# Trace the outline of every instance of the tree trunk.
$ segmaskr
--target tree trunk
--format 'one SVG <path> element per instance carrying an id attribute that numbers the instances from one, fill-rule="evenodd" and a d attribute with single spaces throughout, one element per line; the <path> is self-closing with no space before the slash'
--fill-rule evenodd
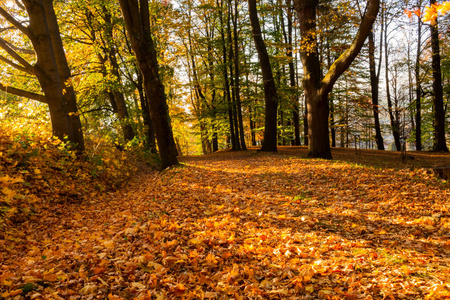
<path id="1" fill-rule="evenodd" d="M 422 27 L 422 23 L 419 16 L 418 20 L 417 37 L 418 38 L 417 42 L 417 46 L 415 66 L 415 80 L 416 110 L 415 121 L 416 125 L 415 136 L 416 140 L 415 141 L 417 151 L 422 151 L 422 138 L 421 140 L 422 134 L 421 128 L 422 123 L 421 108 L 421 100 L 422 92 L 420 74 L 420 67 L 421 45 Z M 420 8 L 421 1 L 418 1 L 419 6 Z"/>
<path id="2" fill-rule="evenodd" d="M 146 139 L 145 146 L 151 153 L 157 153 L 155 135 L 153 124 L 151 119 L 150 110 L 147 97 L 146 97 L 143 85 L 143 80 L 142 75 L 138 69 L 137 71 L 137 76 L 138 78 L 137 87 L 139 95 L 142 113 L 145 129 L 145 135 Z"/>
<path id="3" fill-rule="evenodd" d="M 224 88 L 224 96 L 226 99 L 228 106 L 228 118 L 230 129 L 230 136 L 231 146 L 232 150 L 237 150 L 237 139 L 235 135 L 234 128 L 233 117 L 232 102 L 229 83 L 227 61 L 228 61 L 227 56 L 224 24 L 223 15 L 223 3 L 221 0 L 220 5 L 217 0 L 217 5 L 219 8 L 220 30 L 222 47 L 223 63 Z"/>
<path id="4" fill-rule="evenodd" d="M 385 150 L 384 145 L 383 137 L 382 137 L 380 124 L 379 117 L 379 72 L 377 73 L 375 62 L 375 45 L 373 32 L 370 32 L 369 37 L 369 53 L 370 75 L 371 88 L 372 100 L 372 106 L 374 118 L 375 135 L 375 139 L 377 146 L 377 150 Z M 382 49 L 380 45 L 380 51 Z M 380 55 L 381 58 L 381 52 Z"/>
<path id="5" fill-rule="evenodd" d="M 328 159 L 332 159 L 328 130 L 328 116 L 329 112 L 328 101 L 328 95 L 331 91 L 335 82 L 345 71 L 356 57 L 363 45 L 372 27 L 379 9 L 379 0 L 368 0 L 367 9 L 355 38 L 350 46 L 332 65 L 323 79 L 320 78 L 320 65 L 316 34 L 316 10 L 319 0 L 294 0 L 294 4 L 298 14 L 302 39 L 300 53 L 304 71 L 304 81 L 305 95 L 308 109 L 309 143 L 309 152 L 307 156 Z"/>
<path id="6" fill-rule="evenodd" d="M 240 73 L 239 62 L 240 64 L 239 56 L 238 33 L 238 0 L 235 0 L 234 5 L 233 29 L 234 37 L 234 46 L 235 50 L 234 53 L 235 83 L 236 105 L 238 121 L 240 137 L 240 148 L 243 150 L 247 150 L 245 140 L 245 136 L 243 123 L 242 112 L 242 105 L 240 97 Z"/>
<path id="7" fill-rule="evenodd" d="M 72 84 L 71 83 L 71 74 L 62 41 L 56 16 L 54 9 L 52 0 L 43 0 L 46 18 L 48 23 L 48 28 L 59 74 L 63 88 L 63 97 L 65 98 L 68 108 L 71 125 L 73 133 L 73 141 L 71 141 L 77 145 L 77 150 L 80 151 L 84 150 L 84 140 L 81 122 L 78 111 L 75 92 Z"/>
<path id="8" fill-rule="evenodd" d="M 438 24 L 436 19 L 432 20 L 430 25 L 431 35 L 432 57 L 433 83 L 433 89 L 434 93 L 433 97 L 434 111 L 434 151 L 443 151 L 447 152 L 449 151 L 446 144 L 445 129 L 445 114 L 443 100 L 443 94 L 442 79 L 440 61 L 440 52 Z M 430 0 L 430 6 L 435 4 L 437 0 Z"/>
<path id="9" fill-rule="evenodd" d="M 130 119 L 123 92 L 121 92 L 116 86 L 112 92 L 117 106 L 117 116 L 120 122 L 124 136 L 125 141 L 131 141 L 135 137 L 135 133 L 133 128 L 130 122 Z M 111 71 L 112 75 L 116 78 L 118 84 L 121 85 L 119 69 L 120 68 L 116 58 L 116 53 L 114 48 L 112 47 L 109 54 L 109 59 L 112 67 Z"/>
<path id="10" fill-rule="evenodd" d="M 392 132 L 394 138 L 394 142 L 396 149 L 396 151 L 401 151 L 401 145 L 398 120 L 395 116 L 394 113 L 396 114 L 393 109 L 392 101 L 390 92 L 389 71 L 388 66 L 389 68 L 389 62 L 387 36 L 387 30 L 384 31 L 384 36 L 386 41 L 385 46 L 385 76 L 386 92 L 386 96 L 388 105 L 388 109 L 390 121 Z"/>
<path id="11" fill-rule="evenodd" d="M 178 164 L 176 145 L 174 141 L 163 85 L 159 77 L 159 70 L 156 52 L 154 47 L 150 29 L 148 1 L 144 0 L 139 1 L 135 0 L 119 0 L 121 8 L 132 47 L 137 59 L 144 81 L 144 86 L 149 102 L 151 116 L 155 130 L 161 161 L 162 168 Z"/>
<path id="12" fill-rule="evenodd" d="M 255 46 L 257 50 L 263 78 L 263 82 L 265 98 L 265 124 L 264 139 L 261 151 L 277 151 L 277 113 L 278 97 L 267 50 L 263 39 L 257 14 L 256 0 L 248 0 L 250 19 Z"/>
<path id="13" fill-rule="evenodd" d="M 328 94 L 321 95 L 321 70 L 316 37 L 316 8 L 318 4 L 318 0 L 310 0 L 302 1 L 296 0 L 295 3 L 300 23 L 300 30 L 302 38 L 300 54 L 304 70 L 304 79 L 303 83 L 306 101 L 306 105 L 308 112 L 307 117 L 308 125 L 309 157 L 318 157 L 328 159 L 332 158 L 329 138 L 328 125 L 328 117 L 329 113 L 328 100 Z"/>
<path id="14" fill-rule="evenodd" d="M 23 3 L 29 16 L 29 26 L 25 28 L 19 28 L 20 31 L 26 30 L 25 34 L 30 38 L 37 56 L 37 63 L 33 66 L 26 64 L 26 68 L 37 77 L 45 96 L 50 112 L 53 134 L 63 141 L 68 141 L 73 143 L 72 147 L 78 151 L 84 151 L 84 141 L 81 123 L 77 110 L 76 97 L 72 86 L 70 83 L 70 70 L 66 58 L 52 1 L 48 0 L 40 0 L 36 1 L 24 0 Z"/>
<path id="15" fill-rule="evenodd" d="M 285 35 L 285 42 L 287 45 L 287 55 L 289 59 L 289 74 L 290 86 L 292 90 L 293 94 L 291 97 L 292 107 L 292 117 L 294 129 L 294 140 L 293 144 L 297 146 L 301 145 L 300 137 L 299 112 L 299 102 L 297 90 L 296 88 L 297 86 L 295 75 L 294 59 L 293 52 L 293 45 L 292 28 L 293 30 L 292 21 L 292 9 L 291 0 L 287 0 L 287 29 L 288 27 L 287 38 Z"/>
<path id="16" fill-rule="evenodd" d="M 234 73 L 234 65 L 233 63 L 235 59 L 233 45 L 231 29 L 232 10 L 231 6 L 232 6 L 231 0 L 228 0 L 227 9 L 227 34 L 229 49 L 229 67 L 230 73 L 231 95 L 231 106 L 233 122 L 234 134 L 236 142 L 236 147 L 234 150 L 241 151 L 241 146 L 239 130 L 236 102 L 237 102 L 236 97 L 236 89 Z"/>

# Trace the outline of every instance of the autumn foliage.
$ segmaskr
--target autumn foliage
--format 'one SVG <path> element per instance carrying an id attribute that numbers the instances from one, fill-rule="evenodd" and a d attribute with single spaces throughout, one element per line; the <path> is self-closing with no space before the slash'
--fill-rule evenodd
<path id="1" fill-rule="evenodd" d="M 260 153 L 253 150 L 242 152 L 221 152 L 207 156 L 182 158 L 183 165 L 163 171 L 134 172 L 127 186 L 114 192 L 109 188 L 116 183 L 124 164 L 116 165 L 102 156 L 103 167 L 93 167 L 92 161 L 77 160 L 56 141 L 24 133 L 20 135 L 4 130 L 1 138 L 2 194 L 10 209 L 5 212 L 10 219 L 2 227 L 0 243 L 1 258 L 0 295 L 3 299 L 339 299 L 442 299 L 450 296 L 448 260 L 450 249 L 449 183 L 434 177 L 419 166 L 450 162 L 449 154 L 413 153 L 414 159 L 402 164 L 398 152 L 365 151 L 357 155 L 354 150 L 333 149 L 334 161 L 305 159 L 306 147 L 280 147 L 278 154 Z M 21 210 L 22 218 L 13 218 Z"/>
<path id="2" fill-rule="evenodd" d="M 444 15 L 448 13 L 450 10 L 450 2 L 448 1 L 447 1 L 440 4 L 436 3 L 426 7 L 423 13 L 419 8 L 412 10 L 410 10 L 406 9 L 405 12 L 410 19 L 414 13 L 416 15 L 419 17 L 422 17 L 422 21 L 425 22 L 429 22 L 435 19 L 440 15 Z"/>
<path id="3" fill-rule="evenodd" d="M 4 230 L 10 222 L 22 222 L 36 213 L 34 206 L 38 204 L 54 205 L 60 203 L 79 203 L 103 193 L 113 190 L 126 182 L 134 168 L 131 164 L 124 163 L 128 158 L 126 153 L 117 150 L 109 145 L 105 146 L 101 140 L 97 140 L 90 150 L 81 156 L 70 150 L 67 144 L 51 136 L 49 132 L 37 123 L 24 126 L 0 126 L 0 183 L 2 198 L 0 202 L 0 232 Z"/>

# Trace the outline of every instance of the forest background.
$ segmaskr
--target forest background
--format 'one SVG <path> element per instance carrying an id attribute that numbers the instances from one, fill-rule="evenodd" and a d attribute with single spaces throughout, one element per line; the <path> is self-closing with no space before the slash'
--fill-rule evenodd
<path id="1" fill-rule="evenodd" d="M 148 27 L 153 38 L 155 53 L 169 111 L 174 140 L 179 155 L 204 154 L 227 148 L 238 150 L 263 144 L 266 109 L 261 69 L 254 43 L 247 2 L 230 1 L 150 1 Z M 336 82 L 328 97 L 329 114 L 328 120 L 330 146 L 396 150 L 404 146 L 411 150 L 436 150 L 436 106 L 434 102 L 432 39 L 429 12 L 424 24 L 425 1 L 384 1 L 367 42 L 351 66 Z M 155 136 L 148 97 L 132 44 L 126 33 L 125 23 L 118 3 L 99 1 L 54 1 L 54 11 L 59 29 L 66 64 L 59 80 L 63 82 L 63 95 L 73 94 L 68 114 L 80 118 L 75 138 L 54 131 L 64 125 L 53 124 L 53 133 L 63 139 L 86 142 L 88 149 L 95 149 L 101 145 L 136 146 L 156 152 Z M 0 41 L 2 72 L 0 80 L 2 124 L 30 129 L 35 122 L 40 130 L 51 132 L 49 112 L 59 110 L 50 104 L 35 64 L 41 60 L 30 33 L 33 25 L 28 23 L 26 9 L 19 2 L 3 1 L 1 12 L 2 32 Z M 263 1 L 258 4 L 258 16 L 277 91 L 276 120 L 276 137 L 279 145 L 308 145 L 307 108 L 302 84 L 304 73 L 300 60 L 301 40 L 298 19 L 291 1 Z M 356 1 L 320 1 L 317 10 L 316 38 L 322 75 L 353 41 L 367 4 Z M 441 108 L 445 116 L 444 134 L 449 130 L 447 108 L 450 94 L 448 37 L 449 33 L 448 17 L 440 15 L 438 21 L 443 91 Z"/>

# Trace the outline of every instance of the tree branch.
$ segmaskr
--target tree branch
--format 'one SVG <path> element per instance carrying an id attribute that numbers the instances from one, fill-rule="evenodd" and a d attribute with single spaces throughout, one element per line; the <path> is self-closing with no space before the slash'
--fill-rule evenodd
<path id="1" fill-rule="evenodd" d="M 1 38 L 0 39 L 0 47 L 2 48 L 10 55 L 26 68 L 30 73 L 34 74 L 34 67 L 31 65 L 17 53 L 9 46 L 8 45 L 6 41 Z"/>
<path id="2" fill-rule="evenodd" d="M 0 90 L 4 91 L 4 92 L 12 94 L 17 96 L 24 97 L 30 99 L 39 101 L 39 102 L 47 104 L 47 101 L 45 96 L 40 94 L 35 93 L 19 89 L 10 86 L 6 86 L 0 83 Z"/>
<path id="3" fill-rule="evenodd" d="M 22 23 L 17 20 L 12 16 L 5 10 L 1 7 L 0 8 L 0 15 L 4 17 L 7 21 L 13 25 L 23 33 L 28 36 L 29 36 L 30 33 L 27 27 L 23 26 Z"/>
<path id="4" fill-rule="evenodd" d="M 4 41 L 9 47 L 15 51 L 20 52 L 26 54 L 35 54 L 35 51 L 33 50 L 25 49 L 18 47 L 14 45 L 8 41 L 4 40 Z"/>
<path id="5" fill-rule="evenodd" d="M 362 21 L 357 34 L 355 38 L 350 46 L 333 64 L 328 71 L 326 75 L 322 81 L 322 87 L 320 93 L 325 94 L 329 93 L 332 89 L 334 84 L 337 80 L 347 69 L 358 54 L 364 43 L 370 31 L 378 13 L 380 4 L 380 0 L 369 0 L 368 3 L 367 10 Z"/>
<path id="6" fill-rule="evenodd" d="M 6 58 L 0 55 L 0 60 L 6 63 L 16 69 L 27 73 L 33 75 L 30 71 L 22 66 L 17 64 Z"/>

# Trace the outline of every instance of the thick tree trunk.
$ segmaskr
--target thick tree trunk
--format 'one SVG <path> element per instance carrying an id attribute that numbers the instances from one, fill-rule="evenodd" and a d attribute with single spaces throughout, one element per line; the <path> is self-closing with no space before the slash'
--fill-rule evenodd
<path id="1" fill-rule="evenodd" d="M 76 98 L 73 88 L 69 83 L 70 73 L 60 35 L 56 17 L 53 7 L 52 2 L 48 0 L 39 0 L 37 1 L 25 0 L 23 2 L 29 16 L 29 23 L 27 34 L 33 45 L 37 58 L 36 64 L 32 67 L 32 72 L 37 78 L 45 95 L 46 101 L 49 107 L 53 132 L 59 139 L 73 143 L 72 147 L 79 151 L 84 151 L 84 142 L 81 124 L 79 116 L 77 112 Z"/>
<path id="2" fill-rule="evenodd" d="M 164 88 L 159 76 L 159 70 L 156 52 L 154 47 L 150 29 L 148 1 L 144 0 L 140 1 L 134 0 L 119 0 L 125 22 L 128 35 L 129 35 L 132 47 L 137 59 L 144 81 L 144 86 L 149 102 L 151 116 L 155 130 L 161 161 L 162 168 L 178 164 L 177 151 L 172 132 Z"/>
<path id="3" fill-rule="evenodd" d="M 322 96 L 321 92 L 321 72 L 319 56 L 316 37 L 316 8 L 318 4 L 318 0 L 297 1 L 295 3 L 300 22 L 300 31 L 302 36 L 301 49 L 300 53 L 304 71 L 304 79 L 303 83 L 308 113 L 307 115 L 309 148 L 308 157 L 318 157 L 328 159 L 332 158 L 329 138 L 328 123 L 329 109 L 327 95 Z"/>
<path id="4" fill-rule="evenodd" d="M 294 0 L 294 5 L 299 18 L 300 28 L 302 39 L 300 53 L 304 70 L 304 87 L 308 110 L 309 157 L 332 159 L 328 130 L 328 116 L 329 112 L 328 103 L 328 95 L 331 91 L 335 82 L 345 71 L 356 57 L 363 45 L 371 29 L 379 9 L 379 0 L 368 0 L 367 9 L 355 38 L 350 46 L 332 65 L 323 79 L 321 81 L 320 71 L 321 71 L 317 44 L 316 23 L 316 9 L 319 3 L 319 0 Z"/>
<path id="5" fill-rule="evenodd" d="M 255 46 L 257 50 L 263 78 L 263 82 L 265 98 L 265 126 L 264 139 L 261 151 L 277 151 L 277 113 L 278 97 L 267 50 L 262 36 L 257 13 L 256 0 L 248 0 L 250 19 Z"/>
<path id="6" fill-rule="evenodd" d="M 381 133 L 381 129 L 379 117 L 379 73 L 377 74 L 376 66 L 375 61 L 375 45 L 373 32 L 370 32 L 369 37 L 369 53 L 370 75 L 371 88 L 372 100 L 372 106 L 374 118 L 375 136 L 375 141 L 377 145 L 377 150 L 385 150 L 383 138 Z"/>
<path id="7" fill-rule="evenodd" d="M 442 79 L 440 61 L 440 51 L 438 26 L 437 19 L 431 21 L 430 29 L 431 31 L 432 60 L 433 80 L 433 89 L 434 93 L 433 97 L 434 111 L 434 151 L 443 151 L 447 152 L 449 151 L 446 144 L 445 129 L 445 116 L 443 100 L 443 94 Z M 436 4 L 436 0 L 430 0 L 430 5 Z"/>
<path id="8" fill-rule="evenodd" d="M 54 8 L 52 0 L 43 0 L 44 8 L 48 26 L 48 32 L 49 32 L 61 83 L 63 87 L 63 96 L 67 104 L 73 134 L 73 138 L 72 142 L 76 144 L 79 151 L 84 150 L 84 140 L 81 122 L 78 111 L 75 92 L 71 82 L 71 74 L 65 53 Z"/>

